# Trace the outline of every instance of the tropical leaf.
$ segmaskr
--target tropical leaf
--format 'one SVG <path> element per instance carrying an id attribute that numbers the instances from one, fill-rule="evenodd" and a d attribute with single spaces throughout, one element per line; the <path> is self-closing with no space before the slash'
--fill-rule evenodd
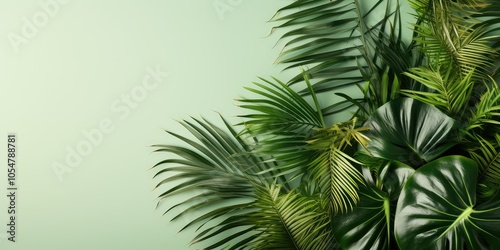
<path id="1" fill-rule="evenodd" d="M 236 100 L 244 104 L 239 106 L 259 114 L 239 115 L 245 120 L 244 125 L 248 134 L 264 134 L 289 135 L 293 132 L 299 132 L 299 134 L 308 133 L 311 129 L 325 126 L 321 111 L 314 92 L 311 93 L 315 106 L 312 106 L 307 100 L 296 93 L 293 89 L 277 79 L 273 78 L 274 82 L 260 78 L 265 84 L 253 82 L 259 88 L 253 88 L 247 87 L 245 88 L 262 98 L 243 98 Z M 305 82 L 309 85 L 307 78 Z"/>
<path id="2" fill-rule="evenodd" d="M 466 77 L 472 71 L 477 71 L 472 79 L 487 79 L 487 75 L 492 75 L 494 60 L 499 56 L 497 51 L 490 46 L 499 38 L 488 34 L 484 25 L 486 24 L 478 18 L 474 18 L 480 8 L 487 6 L 486 1 L 478 0 L 443 1 L 431 0 L 410 0 L 411 5 L 415 9 L 420 20 L 415 25 L 414 29 L 419 35 L 414 39 L 421 44 L 424 52 L 428 58 L 428 63 L 431 67 L 436 68 L 445 65 L 449 66 L 461 76 Z"/>
<path id="3" fill-rule="evenodd" d="M 205 249 L 214 249 L 228 243 L 237 236 L 249 239 L 255 237 L 247 220 L 243 220 L 241 214 L 252 212 L 251 204 L 255 198 L 254 189 L 256 185 L 260 186 L 265 176 L 255 174 L 269 167 L 251 153 L 250 148 L 236 133 L 224 119 L 226 130 L 222 129 L 205 120 L 193 119 L 195 123 L 187 121 L 179 122 L 194 136 L 194 140 L 169 131 L 169 133 L 186 144 L 185 146 L 163 145 L 154 145 L 156 152 L 164 152 L 175 156 L 162 161 L 155 165 L 152 169 L 157 169 L 154 179 L 161 179 L 156 188 L 167 189 L 159 196 L 160 202 L 169 200 L 176 195 L 182 195 L 187 198 L 175 204 L 171 204 L 165 213 L 172 213 L 177 209 L 182 211 L 174 215 L 172 221 L 183 217 L 192 220 L 180 230 L 194 227 L 200 232 L 193 238 L 193 243 L 202 242 L 208 239 L 218 239 Z M 191 214 L 195 212 L 202 214 L 196 217 Z"/>
<path id="4" fill-rule="evenodd" d="M 356 119 L 352 120 L 344 123 L 335 124 L 329 128 L 320 129 L 313 139 L 309 143 L 309 148 L 314 149 L 319 155 L 311 162 L 307 165 L 310 172 L 310 183 L 315 183 L 322 194 L 330 200 L 332 209 L 334 214 L 345 212 L 352 210 L 353 205 L 360 199 L 357 190 L 360 184 L 364 184 L 361 173 L 353 164 L 360 164 L 346 152 L 348 147 L 355 148 L 354 145 L 360 145 L 363 147 L 367 144 L 368 138 L 361 133 L 367 129 L 362 127 L 356 129 Z"/>
<path id="5" fill-rule="evenodd" d="M 259 88 L 246 88 L 258 97 L 253 98 L 244 98 L 237 100 L 243 104 L 239 106 L 251 112 L 245 115 L 239 115 L 245 120 L 240 124 L 245 126 L 244 134 L 256 137 L 258 140 L 255 146 L 255 151 L 267 159 L 274 160 L 278 164 L 263 171 L 273 171 L 280 176 L 289 175 L 288 180 L 293 180 L 300 177 L 306 169 L 305 166 L 315 157 L 316 153 L 312 150 L 307 148 L 307 141 L 311 139 L 316 129 L 325 127 L 325 123 L 316 95 L 311 91 L 310 101 L 301 96 L 290 87 L 278 80 L 270 81 L 263 79 L 264 83 L 253 83 Z M 304 83 L 309 84 L 307 77 Z"/>
<path id="6" fill-rule="evenodd" d="M 474 133 L 484 134 L 486 125 L 500 125 L 500 90 L 495 82 L 481 95 L 474 109 L 471 110 L 469 118 L 467 124 L 464 129 L 467 134 L 472 137 Z"/>
<path id="7" fill-rule="evenodd" d="M 341 214 L 333 218 L 333 232 L 343 249 L 386 249 L 390 250 L 396 248 L 396 243 L 393 235 L 394 229 L 393 227 L 397 201 L 403 186 L 407 178 L 413 174 L 414 169 L 400 162 L 389 162 L 380 167 L 378 177 L 374 179 L 367 167 L 363 169 L 366 186 L 360 187 L 360 201 L 355 207 L 352 212 Z"/>
<path id="8" fill-rule="evenodd" d="M 460 156 L 446 156 L 429 163 L 418 169 L 407 181 L 400 196 L 395 219 L 395 235 L 400 249 L 496 249 L 500 244 L 500 237 L 498 233 L 500 226 L 500 200 L 498 196 L 491 200 L 481 204 L 476 204 L 476 181 L 478 172 L 477 163 L 471 159 Z"/>
<path id="9" fill-rule="evenodd" d="M 473 14 L 473 17 L 480 19 L 482 21 L 476 25 L 482 27 L 484 30 L 485 36 L 491 36 L 490 43 L 492 48 L 497 51 L 495 59 L 495 64 L 491 70 L 492 74 L 490 75 L 497 81 L 499 81 L 500 65 L 498 62 L 500 55 L 500 41 L 498 33 L 500 29 L 497 24 L 500 22 L 500 12 L 498 11 L 500 8 L 500 2 L 495 0 L 482 0 L 481 3 L 484 3 L 478 8 L 476 8 L 476 13 Z"/>
<path id="10" fill-rule="evenodd" d="M 472 70 L 463 78 L 455 73 L 453 67 L 446 67 L 443 69 L 438 68 L 436 69 L 424 67 L 417 67 L 404 74 L 415 80 L 427 87 L 427 91 L 405 90 L 400 91 L 404 94 L 412 98 L 436 107 L 440 109 L 450 116 L 459 118 L 464 113 L 466 108 L 468 108 L 469 101 L 472 95 L 475 82 L 471 79 L 475 71 Z"/>
<path id="11" fill-rule="evenodd" d="M 407 46 L 401 39 L 403 30 L 398 0 L 390 1 L 379 0 L 368 3 L 357 0 L 321 1 L 299 0 L 279 10 L 273 21 L 282 23 L 274 28 L 289 30 L 282 35 L 280 39 L 286 41 L 283 51 L 277 61 L 288 65 L 287 69 L 302 66 L 307 68 L 305 72 L 314 82 L 312 86 L 315 92 L 319 93 L 342 90 L 349 86 L 355 87 L 369 80 L 371 91 L 369 92 L 371 101 L 368 105 L 376 108 L 383 104 L 391 90 L 386 83 L 392 83 L 399 78 L 402 86 L 407 87 L 412 80 L 400 74 L 419 62 L 420 55 L 414 48 L 414 42 Z M 327 104 L 328 115 L 344 111 L 346 107 L 336 102 Z M 302 75 L 296 75 L 288 84 L 295 84 L 302 80 Z M 298 93 L 305 95 L 309 94 L 309 90 L 305 89 Z M 383 81 L 384 74 L 389 75 L 388 81 Z M 282 13 L 286 13 L 283 17 L 278 16 Z M 364 99 L 359 100 L 364 104 Z"/>
<path id="12" fill-rule="evenodd" d="M 258 228 L 259 236 L 251 243 L 252 249 L 300 249 L 304 250 L 315 249 L 334 249 L 338 248 L 331 231 L 331 219 L 328 212 L 322 202 L 311 197 L 301 195 L 301 193 L 293 191 L 287 193 L 283 193 L 279 185 L 271 184 L 257 189 L 257 193 L 258 199 L 256 203 L 257 210 L 249 216 Z"/>
<path id="13" fill-rule="evenodd" d="M 321 77 L 323 79 L 327 79 L 333 75 L 345 75 L 344 81 L 339 81 L 338 85 L 321 81 L 314 86 L 315 90 L 326 91 L 347 84 L 358 82 L 361 79 L 349 79 L 348 73 L 358 70 L 354 61 L 360 56 L 356 45 L 352 42 L 360 38 L 359 34 L 352 36 L 351 33 L 358 25 L 358 18 L 356 14 L 356 7 L 353 0 L 327 1 L 329 0 L 321 1 L 299 0 L 278 10 L 277 15 L 271 20 L 282 23 L 273 29 L 292 29 L 281 36 L 281 40 L 289 39 L 284 48 L 278 60 L 282 63 L 292 64 L 287 68 L 293 68 L 299 66 L 311 66 L 306 72 L 311 78 Z M 291 82 L 296 82 L 301 81 L 302 77 L 298 75 Z M 330 88 L 318 87 L 323 84 L 327 84 L 331 86 Z M 291 12 L 292 13 L 279 17 L 279 14 Z M 351 65 L 344 63 L 351 60 Z"/>
<path id="14" fill-rule="evenodd" d="M 371 129 L 364 134 L 371 140 L 366 147 L 370 153 L 374 156 L 390 160 L 397 160 L 412 166 L 417 167 L 436 158 L 454 145 L 457 141 L 450 138 L 456 128 L 456 121 L 443 113 L 436 108 L 427 104 L 408 98 L 402 98 L 391 101 L 379 108 L 368 120 L 364 126 Z"/>
<path id="15" fill-rule="evenodd" d="M 496 193 L 500 188 L 500 135 L 495 133 L 493 143 L 481 137 L 478 137 L 477 140 L 480 145 L 479 149 L 470 152 L 471 158 L 475 160 L 479 165 L 479 176 L 478 180 L 479 184 L 483 187 L 480 194 L 482 198 L 485 197 L 490 197 Z"/>

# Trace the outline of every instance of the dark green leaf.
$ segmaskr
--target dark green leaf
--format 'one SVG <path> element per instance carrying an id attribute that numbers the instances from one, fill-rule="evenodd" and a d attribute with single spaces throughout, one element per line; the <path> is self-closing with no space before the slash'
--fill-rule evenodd
<path id="1" fill-rule="evenodd" d="M 360 200 L 352 212 L 336 216 L 333 220 L 333 229 L 335 237 L 338 239 L 343 249 L 394 249 L 395 245 L 395 241 L 393 237 L 393 224 L 396 206 L 401 189 L 407 178 L 413 174 L 414 169 L 400 162 L 393 162 L 382 167 L 379 176 L 378 181 L 383 185 L 377 186 L 367 168 L 364 172 L 367 185 L 360 188 Z"/>
<path id="2" fill-rule="evenodd" d="M 457 122 L 434 107 L 409 98 L 401 98 L 392 101 L 380 107 L 368 120 L 364 125 L 370 129 L 366 134 L 372 141 L 367 144 L 367 149 L 375 156 L 390 160 L 397 160 L 416 167 L 436 158 L 456 143 L 450 139 L 450 135 L 454 130 Z"/>
<path id="3" fill-rule="evenodd" d="M 491 200 L 482 204 L 476 204 L 476 183 L 478 171 L 477 163 L 471 159 L 460 156 L 445 156 L 423 166 L 419 169 L 407 180 L 400 197 L 396 212 L 395 235 L 400 248 L 407 249 L 497 249 L 500 244 L 500 200 L 498 196 Z"/>

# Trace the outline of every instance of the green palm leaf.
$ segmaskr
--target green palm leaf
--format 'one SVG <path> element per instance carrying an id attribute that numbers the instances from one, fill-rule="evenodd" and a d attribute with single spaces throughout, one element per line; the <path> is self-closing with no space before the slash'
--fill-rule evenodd
<path id="1" fill-rule="evenodd" d="M 478 133 L 480 134 L 489 133 L 492 131 L 486 131 L 486 125 L 500 125 L 500 90 L 495 82 L 491 87 L 487 88 L 487 90 L 481 95 L 479 100 L 476 105 L 475 109 L 473 109 L 464 130 L 470 135 L 473 133 Z"/>
<path id="2" fill-rule="evenodd" d="M 482 188 L 481 193 L 481 197 L 488 197 L 494 194 L 498 190 L 500 189 L 500 135 L 495 133 L 494 137 L 494 141 L 490 141 L 485 139 L 478 136 L 477 140 L 480 146 L 478 150 L 472 151 L 470 153 L 471 157 L 479 164 L 479 174 L 478 181 Z"/>
<path id="3" fill-rule="evenodd" d="M 473 79 L 487 79 L 487 75 L 492 75 L 495 69 L 494 65 L 494 61 L 498 56 L 498 51 L 491 47 L 498 40 L 497 36 L 491 35 L 488 31 L 488 25 L 493 25 L 490 23 L 483 22 L 473 16 L 478 14 L 479 9 L 488 6 L 486 1 L 479 0 L 442 1 L 432 0 L 413 0 L 409 2 L 416 11 L 420 19 L 414 28 L 418 35 L 415 40 L 421 44 L 423 50 L 428 58 L 428 64 L 435 68 L 444 65 L 448 65 L 456 71 L 463 77 L 469 75 L 470 71 L 476 71 Z"/>
<path id="4" fill-rule="evenodd" d="M 248 220 L 241 220 L 241 214 L 252 212 L 251 203 L 255 199 L 254 186 L 260 186 L 265 176 L 255 174 L 268 168 L 261 159 L 252 155 L 249 147 L 237 134 L 225 120 L 226 131 L 205 120 L 193 119 L 195 123 L 187 121 L 181 121 L 182 125 L 190 132 L 194 139 L 190 139 L 169 131 L 170 134 L 184 142 L 186 146 L 162 145 L 155 145 L 156 151 L 176 155 L 156 164 L 153 168 L 158 169 L 153 178 L 160 179 L 157 188 L 167 189 L 159 195 L 160 202 L 170 200 L 173 196 L 180 195 L 187 196 L 188 198 L 170 206 L 166 213 L 173 213 L 177 207 L 182 210 L 173 217 L 172 221 L 182 217 L 192 219 L 181 231 L 195 226 L 199 232 L 194 239 L 193 243 L 200 242 L 218 237 L 216 241 L 205 249 L 214 249 L 219 246 L 226 244 L 238 236 L 251 240 L 254 236 Z M 192 212 L 200 212 L 200 216 L 193 218 Z"/>
<path id="5" fill-rule="evenodd" d="M 407 90 L 401 90 L 402 93 L 412 98 L 436 107 L 440 109 L 452 117 L 461 118 L 460 116 L 465 113 L 465 109 L 467 108 L 474 89 L 475 83 L 472 79 L 474 72 L 472 69 L 465 77 L 455 74 L 452 67 L 436 68 L 419 67 L 411 69 L 406 75 L 419 82 L 428 88 L 426 91 Z"/>
<path id="6" fill-rule="evenodd" d="M 361 164 L 349 155 L 349 149 L 355 149 L 354 145 L 358 145 L 365 146 L 368 142 L 368 138 L 364 136 L 361 132 L 367 130 L 364 128 L 356 128 L 356 119 L 352 120 L 344 123 L 335 124 L 328 128 L 320 129 L 313 140 L 309 141 L 310 145 L 309 148 L 316 150 L 318 155 L 308 166 L 310 170 L 310 182 L 318 186 L 320 190 L 330 201 L 331 208 L 334 214 L 341 212 L 349 212 L 359 200 L 358 190 L 359 184 L 364 185 L 363 176 L 354 164 Z"/>
<path id="7" fill-rule="evenodd" d="M 357 162 L 343 151 L 351 145 L 351 141 L 357 141 L 364 145 L 367 140 L 361 133 L 362 129 L 356 128 L 356 120 L 351 121 L 326 128 L 320 106 L 313 89 L 306 76 L 305 82 L 309 87 L 311 101 L 309 102 L 297 93 L 289 86 L 279 81 L 274 82 L 266 81 L 267 85 L 256 83 L 259 89 L 247 88 L 252 92 L 261 96 L 263 98 L 245 99 L 238 100 L 244 104 L 240 106 L 255 113 L 239 116 L 245 119 L 246 133 L 262 138 L 257 142 L 256 149 L 264 158 L 276 160 L 277 165 L 269 169 L 285 177 L 290 181 L 300 177 L 305 178 L 312 183 L 318 182 L 319 191 L 325 194 L 331 201 L 331 208 L 334 213 L 349 211 L 359 198 L 357 194 L 358 184 L 363 182 L 361 173 L 352 164 Z M 305 175 L 307 170 L 312 171 Z"/>
<path id="8" fill-rule="evenodd" d="M 258 140 L 255 147 L 256 152 L 265 158 L 275 160 L 278 164 L 265 171 L 269 171 L 273 170 L 281 176 L 286 175 L 291 176 L 287 179 L 291 180 L 301 176 L 305 170 L 305 166 L 312 160 L 315 155 L 314 151 L 307 148 L 307 142 L 315 132 L 315 129 L 324 127 L 325 125 L 318 101 L 314 93 L 311 94 L 312 100 L 308 100 L 297 93 L 290 87 L 278 80 L 270 81 L 262 79 L 266 84 L 254 83 L 258 88 L 247 88 L 251 93 L 259 95 L 255 98 L 244 98 L 237 100 L 242 103 L 241 107 L 252 112 L 250 114 L 240 115 L 244 120 L 243 124 L 245 127 L 244 133 L 251 136 L 255 136 Z M 311 101 L 315 105 L 310 105 Z"/>
<path id="9" fill-rule="evenodd" d="M 260 235 L 252 243 L 252 249 L 300 249 L 304 250 L 315 249 L 336 249 L 337 247 L 330 227 L 331 219 L 321 200 L 317 200 L 310 197 L 304 196 L 297 192 L 293 191 L 284 194 L 281 187 L 275 184 L 271 184 L 257 189 L 257 193 L 258 199 L 256 203 L 257 210 L 250 217 L 259 228 Z"/>
<path id="10" fill-rule="evenodd" d="M 373 99 L 384 99 L 381 95 L 387 95 L 391 90 L 386 84 L 399 78 L 403 86 L 409 86 L 408 79 L 400 74 L 418 62 L 418 56 L 414 55 L 414 44 L 406 45 L 401 41 L 402 24 L 399 11 L 399 1 L 388 1 L 378 0 L 369 4 L 368 8 L 358 0 L 320 1 L 299 0 L 279 10 L 273 21 L 282 23 L 274 28 L 289 30 L 282 35 L 280 39 L 286 41 L 284 48 L 278 59 L 279 62 L 288 65 L 287 69 L 299 66 L 307 67 L 305 74 L 315 82 L 311 85 L 316 93 L 335 91 L 348 86 L 356 86 L 368 80 L 373 90 L 369 94 L 378 96 Z M 346 107 L 335 101 L 327 105 L 328 114 L 333 114 L 343 111 Z M 302 75 L 298 75 L 291 80 L 290 85 L 302 81 Z M 384 72 L 392 78 L 386 82 L 382 81 Z M 376 101 L 368 104 L 378 107 L 385 102 Z M 305 89 L 298 93 L 305 95 L 309 94 L 309 90 Z M 282 13 L 286 13 L 281 18 L 277 15 Z M 349 103 L 346 101 L 341 104 Z"/>

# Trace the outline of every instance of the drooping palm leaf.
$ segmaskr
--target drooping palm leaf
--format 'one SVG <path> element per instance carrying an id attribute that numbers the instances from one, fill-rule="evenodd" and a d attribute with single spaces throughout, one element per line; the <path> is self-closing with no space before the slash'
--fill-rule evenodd
<path id="1" fill-rule="evenodd" d="M 198 230 L 204 230 L 195 237 L 194 242 L 198 242 L 221 235 L 214 244 L 205 249 L 213 249 L 220 245 L 226 244 L 233 239 L 234 234 L 242 234 L 241 237 L 253 238 L 254 234 L 249 229 L 248 221 L 241 220 L 240 214 L 251 211 L 250 204 L 255 199 L 254 190 L 255 183 L 261 183 L 263 176 L 256 175 L 256 173 L 268 168 L 260 159 L 252 155 L 249 147 L 242 139 L 238 138 L 233 128 L 224 120 L 227 130 L 222 129 L 204 120 L 193 119 L 196 122 L 182 121 L 180 122 L 196 139 L 191 139 L 172 132 L 168 132 L 185 143 L 185 146 L 163 145 L 155 145 L 157 152 L 164 152 L 175 155 L 156 164 L 153 168 L 158 170 L 154 177 L 161 180 L 156 187 L 167 189 L 159 196 L 160 202 L 167 200 L 178 194 L 187 195 L 188 198 L 170 206 L 167 212 L 173 213 L 175 208 L 184 209 L 174 216 L 173 220 L 183 217 L 191 218 L 191 220 L 181 231 L 187 228 L 198 226 Z M 192 213 L 202 211 L 202 215 L 193 218 Z M 234 233 L 234 229 L 241 229 L 243 233 L 238 232 Z M 206 223 L 216 221 L 215 225 Z"/>
<path id="2" fill-rule="evenodd" d="M 281 40 L 287 41 L 278 61 L 289 65 L 288 68 L 303 66 L 307 67 L 306 74 L 314 81 L 313 88 L 317 93 L 335 91 L 348 86 L 355 86 L 369 80 L 374 90 L 369 93 L 380 95 L 374 98 L 379 99 L 384 89 L 383 85 L 382 76 L 385 72 L 391 76 L 390 83 L 394 82 L 393 76 L 401 79 L 400 74 L 413 65 L 413 45 L 405 45 L 401 40 L 402 29 L 399 10 L 399 1 L 388 1 L 378 0 L 368 5 L 358 0 L 320 1 L 299 0 L 279 10 L 273 21 L 282 22 L 276 29 L 291 29 L 281 36 Z M 345 107 L 334 102 L 328 105 L 329 114 L 343 111 Z M 289 82 L 293 84 L 302 81 L 302 76 L 298 75 Z M 307 94 L 310 92 L 304 89 L 300 94 Z M 380 106 L 379 101 L 372 104 Z M 403 79 L 405 87 L 407 81 Z M 391 90 L 387 87 L 386 92 Z M 278 16 L 285 13 L 283 17 Z"/>
<path id="3" fill-rule="evenodd" d="M 275 29 L 292 29 L 281 36 L 282 40 L 293 38 L 285 44 L 283 51 L 280 56 L 279 61 L 283 63 L 287 63 L 291 64 L 288 68 L 299 66 L 309 66 L 307 72 L 309 76 L 315 78 L 320 76 L 324 79 L 333 75 L 339 76 L 343 73 L 350 72 L 357 70 L 356 64 L 344 64 L 345 61 L 355 61 L 359 55 L 357 48 L 353 42 L 360 38 L 359 34 L 351 36 L 352 31 L 355 30 L 358 24 L 358 18 L 356 15 L 356 7 L 353 0 L 344 0 L 332 2 L 327 0 L 323 1 L 299 0 L 278 10 L 277 14 L 273 21 L 284 23 L 275 27 Z M 316 87 L 327 83 L 328 79 L 323 82 L 316 83 L 315 90 L 321 90 L 326 91 L 336 87 L 333 83 L 329 83 L 333 87 L 327 88 L 322 88 Z M 343 80 L 339 81 L 338 85 L 341 86 L 345 85 L 344 81 L 353 82 L 359 82 L 359 79 L 350 79 L 347 74 Z M 291 82 L 297 82 L 301 80 L 302 76 L 298 76 Z M 284 12 L 287 15 L 280 17 Z M 342 45 L 348 43 L 348 45 Z"/>
<path id="4" fill-rule="evenodd" d="M 325 123 L 318 102 L 314 93 L 311 94 L 312 100 L 307 100 L 284 83 L 276 79 L 273 81 L 262 79 L 264 83 L 254 83 L 258 88 L 246 88 L 251 92 L 258 95 L 258 97 L 252 98 L 242 98 L 237 101 L 243 103 L 239 106 L 252 112 L 251 113 L 239 116 L 244 119 L 245 134 L 257 137 L 256 151 L 267 158 L 272 157 L 279 165 L 269 169 L 280 173 L 280 175 L 290 175 L 289 181 L 301 176 L 305 170 L 305 166 L 311 161 L 316 152 L 307 148 L 307 141 L 312 138 L 315 129 L 324 127 Z"/>

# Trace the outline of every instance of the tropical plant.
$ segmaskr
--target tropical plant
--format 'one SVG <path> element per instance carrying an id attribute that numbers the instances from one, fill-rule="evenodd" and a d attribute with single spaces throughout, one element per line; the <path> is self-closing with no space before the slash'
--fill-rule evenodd
<path id="1" fill-rule="evenodd" d="M 156 151 L 168 153 L 168 158 L 155 165 L 155 179 L 160 179 L 157 188 L 164 189 L 159 201 L 170 201 L 173 196 L 185 197 L 179 204 L 170 205 L 166 213 L 173 213 L 173 208 L 183 208 L 172 220 L 183 217 L 191 220 L 181 231 L 192 228 L 197 232 L 192 243 L 204 244 L 204 249 L 414 249 L 425 247 L 432 249 L 494 249 L 500 247 L 500 90 L 496 82 L 499 76 L 500 54 L 499 39 L 500 2 L 493 0 L 409 0 L 413 13 L 402 13 L 399 0 L 378 0 L 368 3 L 357 0 L 296 0 L 279 10 L 272 20 L 278 24 L 274 29 L 283 31 L 280 39 L 286 42 L 278 60 L 287 70 L 301 68 L 301 72 L 287 82 L 276 79 L 262 79 L 246 90 L 255 97 L 237 99 L 244 113 L 238 116 L 241 121 L 234 124 L 222 117 L 222 127 L 201 118 L 179 122 L 190 132 L 190 137 L 166 131 L 185 144 L 155 145 Z M 351 114 L 349 119 L 339 120 L 338 115 Z M 403 18 L 411 20 L 411 26 L 406 28 Z"/>

